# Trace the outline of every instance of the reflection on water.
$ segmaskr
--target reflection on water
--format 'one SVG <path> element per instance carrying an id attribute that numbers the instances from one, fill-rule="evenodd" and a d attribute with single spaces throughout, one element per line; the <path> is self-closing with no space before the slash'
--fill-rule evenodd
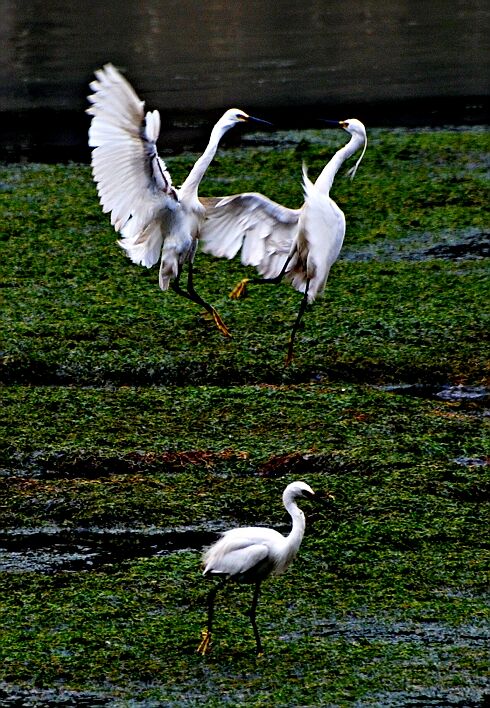
<path id="1" fill-rule="evenodd" d="M 193 0 L 143 0 L 135 2 L 88 0 L 80 4 L 58 0 L 0 0 L 0 110 L 13 112 L 51 109 L 83 112 L 88 83 L 94 69 L 108 60 L 123 68 L 148 105 L 170 115 L 220 110 L 231 105 L 263 109 L 309 108 L 328 106 L 352 106 L 411 99 L 484 97 L 488 92 L 488 62 L 487 45 L 489 10 L 485 0 L 386 0 L 345 0 L 339 3 L 328 0 L 233 0 L 208 0 L 204 3 Z"/>

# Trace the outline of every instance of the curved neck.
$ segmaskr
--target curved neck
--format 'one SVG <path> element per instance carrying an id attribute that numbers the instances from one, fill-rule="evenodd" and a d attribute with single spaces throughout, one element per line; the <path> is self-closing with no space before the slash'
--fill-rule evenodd
<path id="1" fill-rule="evenodd" d="M 291 531 L 287 537 L 288 549 L 288 554 L 289 558 L 293 558 L 299 548 L 305 532 L 305 517 L 303 512 L 299 508 L 293 499 L 287 499 L 285 502 L 285 506 L 292 519 L 292 527 Z"/>
<path id="2" fill-rule="evenodd" d="M 193 196 L 197 199 L 199 185 L 207 169 L 215 155 L 220 141 L 224 134 L 231 126 L 222 127 L 220 120 L 212 129 L 208 144 L 204 152 L 195 163 L 179 190 L 181 197 L 184 192 L 188 196 Z"/>
<path id="3" fill-rule="evenodd" d="M 342 148 L 338 150 L 324 168 L 317 179 L 315 184 L 321 192 L 328 194 L 336 174 L 344 162 L 356 152 L 365 142 L 364 136 L 358 134 L 354 134 L 346 145 Z"/>

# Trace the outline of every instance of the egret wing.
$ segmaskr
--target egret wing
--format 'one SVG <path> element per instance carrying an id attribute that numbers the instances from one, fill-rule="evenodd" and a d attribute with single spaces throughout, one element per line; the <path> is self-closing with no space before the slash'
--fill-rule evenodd
<path id="1" fill-rule="evenodd" d="M 230 576 L 243 576 L 267 560 L 268 554 L 268 549 L 266 545 L 253 545 L 231 551 L 222 557 L 218 562 L 214 559 L 204 568 L 204 575 L 211 574 L 216 574 Z"/>
<path id="2" fill-rule="evenodd" d="M 91 105 L 86 111 L 92 118 L 89 133 L 89 145 L 92 149 L 92 169 L 103 211 L 111 214 L 111 222 L 124 238 L 120 243 L 126 250 L 133 261 L 149 267 L 157 262 L 163 240 L 159 221 L 165 221 L 166 212 L 174 210 L 178 205 L 176 193 L 165 164 L 158 155 L 156 144 L 160 128 L 160 117 L 158 111 L 144 113 L 144 102 L 140 100 L 131 86 L 112 64 L 107 64 L 102 69 L 95 72 L 96 78 L 89 86 L 93 92 L 88 98 Z"/>
<path id="3" fill-rule="evenodd" d="M 202 250 L 215 256 L 229 259 L 234 258 L 241 250 L 241 262 L 245 265 L 253 265 L 263 277 L 270 278 L 278 275 L 290 251 L 297 227 L 300 211 L 283 206 L 258 193 L 244 193 L 216 199 L 201 199 L 206 211 L 206 217 L 200 233 L 200 242 Z"/>

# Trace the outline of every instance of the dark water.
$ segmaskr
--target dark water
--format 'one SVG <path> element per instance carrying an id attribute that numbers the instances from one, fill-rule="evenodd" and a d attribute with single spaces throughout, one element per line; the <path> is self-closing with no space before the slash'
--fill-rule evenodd
<path id="1" fill-rule="evenodd" d="M 89 0 L 77 3 L 58 0 L 0 0 L 0 109 L 4 142 L 3 157 L 30 156 L 51 149 L 57 153 L 85 148 L 86 123 L 83 114 L 87 84 L 95 68 L 109 60 L 124 69 L 148 107 L 158 107 L 166 120 L 169 147 L 194 140 L 198 126 L 212 122 L 223 109 L 234 105 L 273 116 L 283 126 L 311 125 L 314 118 L 327 112 L 343 118 L 354 112 L 372 125 L 485 122 L 490 71 L 488 46 L 490 7 L 485 0 L 344 0 L 340 3 L 327 0 L 205 0 L 145 0 L 134 2 Z"/>

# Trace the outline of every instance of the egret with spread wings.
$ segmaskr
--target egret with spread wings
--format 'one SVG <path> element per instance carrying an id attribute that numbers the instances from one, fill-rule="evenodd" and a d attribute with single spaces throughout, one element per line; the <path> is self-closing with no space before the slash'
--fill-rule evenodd
<path id="1" fill-rule="evenodd" d="M 159 285 L 163 291 L 170 287 L 178 294 L 204 307 L 213 317 L 217 327 L 224 336 L 229 336 L 229 331 L 216 310 L 196 292 L 193 282 L 193 261 L 206 209 L 198 196 L 199 184 L 214 156 L 223 135 L 236 124 L 251 120 L 266 123 L 236 108 L 227 110 L 211 131 L 209 142 L 204 152 L 194 165 L 180 188 L 174 188 L 168 168 L 158 154 L 156 144 L 160 130 L 160 116 L 157 110 L 144 113 L 144 102 L 140 100 L 131 85 L 111 63 L 95 72 L 96 80 L 89 85 L 93 92 L 88 98 L 91 105 L 86 111 L 92 117 L 89 133 L 89 145 L 92 149 L 92 169 L 103 211 L 111 214 L 111 223 L 122 237 L 119 243 L 133 262 L 148 267 L 155 265 L 160 258 Z M 186 290 L 179 285 L 183 268 L 187 264 L 188 274 Z"/>
<path id="2" fill-rule="evenodd" d="M 281 205 L 258 193 L 246 193 L 225 197 L 215 202 L 214 208 L 207 211 L 206 220 L 201 231 L 201 246 L 204 251 L 218 257 L 232 259 L 241 248 L 241 260 L 244 265 L 254 266 L 262 277 L 251 280 L 260 283 L 279 283 L 284 276 L 295 289 L 304 294 L 291 333 L 286 360 L 287 365 L 292 360 L 295 337 L 305 310 L 323 291 L 331 268 L 338 257 L 343 243 L 346 225 L 344 213 L 330 197 L 330 191 L 336 174 L 344 162 L 363 146 L 362 154 L 348 174 L 354 176 L 367 147 L 367 137 L 364 125 L 357 119 L 332 122 L 347 131 L 351 136 L 349 142 L 336 152 L 324 168 L 314 184 L 308 177 L 304 166 L 303 173 L 305 199 L 301 209 L 291 209 Z M 249 279 L 244 278 L 231 294 L 232 297 L 240 297 Z"/>

